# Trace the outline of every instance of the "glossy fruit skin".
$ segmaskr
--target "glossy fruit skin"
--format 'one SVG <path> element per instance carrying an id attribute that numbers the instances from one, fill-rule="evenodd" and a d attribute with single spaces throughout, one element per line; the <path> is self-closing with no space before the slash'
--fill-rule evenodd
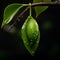
<path id="1" fill-rule="evenodd" d="M 21 31 L 21 35 L 25 46 L 32 56 L 33 55 L 34 55 L 35 52 L 38 46 L 40 39 L 40 33 L 38 25 L 36 21 L 33 17 L 29 16 L 28 16 L 27 20 L 25 22 L 22 27 Z"/>

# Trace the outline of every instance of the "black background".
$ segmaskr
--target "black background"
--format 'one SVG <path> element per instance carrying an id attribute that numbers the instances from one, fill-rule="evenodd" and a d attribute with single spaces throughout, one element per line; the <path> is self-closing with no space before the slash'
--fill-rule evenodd
<path id="1" fill-rule="evenodd" d="M 49 6 L 49 8 L 39 15 L 37 19 L 36 19 L 38 23 L 41 34 L 41 36 L 39 46 L 36 52 L 34 57 L 31 56 L 24 46 L 23 41 L 22 43 L 22 39 L 19 40 L 16 36 L 17 35 L 12 35 L 7 32 L 4 30 L 0 28 L 0 58 L 10 58 L 8 59 L 12 58 L 14 59 L 17 58 L 15 59 L 20 58 L 24 59 L 24 58 L 29 60 L 30 59 L 38 58 L 38 56 L 40 60 L 41 58 L 44 59 L 52 59 L 53 57 L 53 59 L 58 57 L 60 53 L 60 49 L 59 51 L 60 45 L 60 33 L 59 35 L 60 29 L 60 6 Z M 1 26 L 3 19 L 3 13 L 6 6 L 13 3 L 29 3 L 29 1 L 27 0 L 12 0 L 14 1 L 10 0 L 0 0 L 0 26 Z M 48 29 L 46 29 L 42 28 L 42 24 L 47 21 L 51 21 L 52 23 L 52 28 Z"/>

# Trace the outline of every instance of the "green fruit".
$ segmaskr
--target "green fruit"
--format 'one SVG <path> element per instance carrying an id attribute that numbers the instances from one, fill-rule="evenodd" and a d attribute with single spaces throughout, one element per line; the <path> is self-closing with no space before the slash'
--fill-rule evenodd
<path id="1" fill-rule="evenodd" d="M 38 25 L 34 18 L 30 16 L 28 16 L 27 20 L 25 22 L 22 27 L 21 31 L 21 35 L 25 46 L 28 51 L 29 51 L 32 56 L 33 56 L 38 46 L 40 39 L 40 34 Z"/>

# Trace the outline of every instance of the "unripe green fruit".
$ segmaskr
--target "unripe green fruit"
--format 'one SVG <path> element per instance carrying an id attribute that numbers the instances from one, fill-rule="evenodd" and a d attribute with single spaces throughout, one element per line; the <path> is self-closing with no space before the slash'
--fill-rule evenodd
<path id="1" fill-rule="evenodd" d="M 23 25 L 21 30 L 21 34 L 24 44 L 27 49 L 31 54 L 31 55 L 35 55 L 34 54 L 38 46 L 40 39 L 40 34 L 38 25 L 34 18 L 31 16 L 29 16 Z"/>
<path id="2" fill-rule="evenodd" d="M 30 38 L 36 38 L 38 36 L 39 32 L 38 24 L 37 23 L 34 18 L 31 17 L 27 23 L 26 28 L 27 34 L 30 40 Z"/>

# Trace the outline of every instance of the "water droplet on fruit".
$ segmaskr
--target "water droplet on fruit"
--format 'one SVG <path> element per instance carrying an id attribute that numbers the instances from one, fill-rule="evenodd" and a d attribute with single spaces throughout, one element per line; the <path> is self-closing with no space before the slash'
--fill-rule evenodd
<path id="1" fill-rule="evenodd" d="M 39 43 L 39 41 L 38 41 L 35 43 Z"/>

